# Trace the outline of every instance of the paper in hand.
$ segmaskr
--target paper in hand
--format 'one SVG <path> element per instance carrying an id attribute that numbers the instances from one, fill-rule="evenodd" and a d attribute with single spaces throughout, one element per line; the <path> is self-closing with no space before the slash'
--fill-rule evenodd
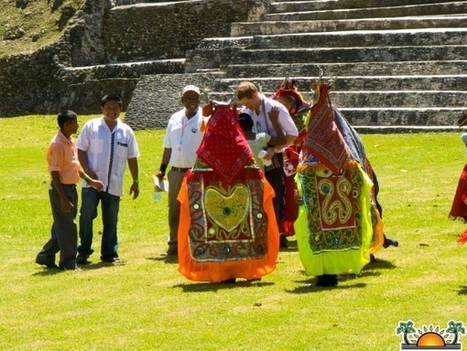
<path id="1" fill-rule="evenodd" d="M 153 178 L 154 186 L 155 187 L 160 191 L 168 191 L 169 187 L 169 183 L 167 179 L 161 179 L 158 177 L 154 175 L 151 177 Z"/>

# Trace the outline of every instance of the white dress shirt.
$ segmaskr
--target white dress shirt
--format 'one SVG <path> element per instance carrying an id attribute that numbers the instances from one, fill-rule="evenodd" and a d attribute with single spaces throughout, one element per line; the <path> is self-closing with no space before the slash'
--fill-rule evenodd
<path id="1" fill-rule="evenodd" d="M 192 168 L 196 160 L 196 152 L 199 147 L 203 137 L 200 127 L 203 120 L 201 108 L 199 108 L 197 114 L 189 119 L 185 116 L 185 109 L 178 111 L 171 116 L 168 123 L 163 146 L 171 149 L 171 156 L 169 162 L 172 166 L 180 168 Z"/>
<path id="2" fill-rule="evenodd" d="M 126 124 L 119 120 L 112 131 L 108 127 L 103 117 L 87 121 L 83 127 L 78 139 L 77 144 L 78 149 L 86 152 L 89 169 L 96 173 L 98 179 L 103 182 L 105 190 L 113 195 L 122 196 L 123 177 L 126 166 L 127 160 L 131 158 L 139 157 L 139 151 L 136 139 L 132 129 Z M 83 182 L 83 187 L 87 184 Z"/>

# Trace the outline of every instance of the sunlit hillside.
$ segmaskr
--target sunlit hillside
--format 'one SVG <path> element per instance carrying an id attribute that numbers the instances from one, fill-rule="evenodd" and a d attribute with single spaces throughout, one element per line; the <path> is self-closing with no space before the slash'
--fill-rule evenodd
<path id="1" fill-rule="evenodd" d="M 65 28 L 72 23 L 70 20 L 83 5 L 86 0 L 72 0 L 68 1 L 62 0 L 2 0 L 0 7 L 0 57 L 7 55 L 16 54 L 22 52 L 34 51 L 43 46 L 48 45 L 54 42 L 58 39 Z"/>

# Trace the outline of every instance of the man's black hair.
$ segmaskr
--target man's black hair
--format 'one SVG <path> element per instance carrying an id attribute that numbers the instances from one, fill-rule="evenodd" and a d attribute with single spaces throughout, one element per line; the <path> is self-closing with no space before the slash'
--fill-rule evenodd
<path id="1" fill-rule="evenodd" d="M 74 112 L 70 110 L 64 110 L 60 112 L 57 117 L 57 122 L 61 130 L 63 128 L 65 123 L 74 119 L 77 119 L 77 114 Z"/>
<path id="2" fill-rule="evenodd" d="M 254 124 L 252 119 L 250 115 L 246 113 L 240 113 L 238 117 L 238 122 L 242 130 L 246 132 L 247 131 L 251 131 L 253 127 Z"/>
<path id="3" fill-rule="evenodd" d="M 107 101 L 116 101 L 122 108 L 122 100 L 121 98 L 118 94 L 112 93 L 104 96 L 101 100 L 101 106 L 103 107 Z"/>

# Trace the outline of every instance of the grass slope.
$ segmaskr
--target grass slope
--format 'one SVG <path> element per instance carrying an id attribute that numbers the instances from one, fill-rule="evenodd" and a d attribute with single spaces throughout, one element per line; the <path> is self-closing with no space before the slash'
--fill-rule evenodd
<path id="1" fill-rule="evenodd" d="M 57 41 L 66 26 L 67 22 L 74 13 L 83 6 L 85 0 L 72 0 L 68 1 L 62 0 L 1 0 L 0 23 L 0 57 L 17 54 L 21 52 L 29 52 L 34 51 L 43 46 L 51 44 Z"/>
<path id="2" fill-rule="evenodd" d="M 0 119 L 0 239 L 0 350 L 320 350 L 400 350 L 401 336 L 394 333 L 400 321 L 413 320 L 417 329 L 433 324 L 445 329 L 450 320 L 467 322 L 466 247 L 455 244 L 456 237 L 465 225 L 447 219 L 459 175 L 465 162 L 462 144 L 457 133 L 378 135 L 363 135 L 368 155 L 379 178 L 386 234 L 400 241 L 400 247 L 378 251 L 376 263 L 369 264 L 359 277 L 343 280 L 336 289 L 313 288 L 309 285 L 312 279 L 304 275 L 296 250 L 292 248 L 279 254 L 277 270 L 259 282 L 250 284 L 242 282 L 232 285 L 192 283 L 178 273 L 176 263 L 164 260 L 168 227 L 166 197 L 160 203 L 152 200 L 151 176 L 158 168 L 162 151 L 163 131 L 140 131 L 136 133 L 141 148 L 141 196 L 133 202 L 127 195 L 122 198 L 119 227 L 120 251 L 124 264 L 112 266 L 100 264 L 98 255 L 91 256 L 92 264 L 79 271 L 59 272 L 46 270 L 34 263 L 35 255 L 48 238 L 51 222 L 50 208 L 47 195 L 48 177 L 45 158 L 47 144 L 56 131 L 54 115 Z M 131 180 L 127 171 L 124 188 L 127 192 Z M 95 250 L 99 252 L 99 234 L 95 233 Z M 95 223 L 96 231 L 100 231 L 100 218 Z"/>

